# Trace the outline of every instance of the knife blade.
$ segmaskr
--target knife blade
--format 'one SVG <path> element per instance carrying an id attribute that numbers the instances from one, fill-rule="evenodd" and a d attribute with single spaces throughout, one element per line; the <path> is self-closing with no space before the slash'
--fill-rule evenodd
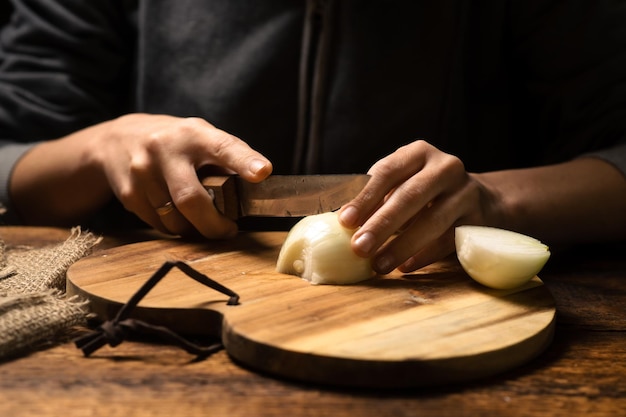
<path id="1" fill-rule="evenodd" d="M 229 218 L 236 220 L 241 217 L 299 217 L 336 210 L 356 196 L 362 189 L 369 179 L 369 175 L 361 174 L 342 174 L 338 175 L 272 175 L 258 183 L 250 183 L 238 176 L 212 176 L 201 179 L 202 184 L 212 196 L 216 207 Z"/>

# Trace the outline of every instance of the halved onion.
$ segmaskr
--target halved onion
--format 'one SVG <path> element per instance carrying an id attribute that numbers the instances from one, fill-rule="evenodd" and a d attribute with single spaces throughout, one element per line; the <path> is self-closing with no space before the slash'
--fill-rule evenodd
<path id="1" fill-rule="evenodd" d="M 305 217 L 293 226 L 287 236 L 279 254 L 277 262 L 277 272 L 295 275 L 307 280 L 314 284 L 350 284 L 370 278 L 375 275 L 371 265 L 370 259 L 357 256 L 351 248 L 351 238 L 355 231 L 343 227 L 338 220 L 338 216 L 335 211 Z"/>
<path id="2" fill-rule="evenodd" d="M 544 266 L 550 256 L 549 248 L 537 239 L 512 231 L 492 227 L 465 225 L 455 228 L 455 241 L 457 256 L 463 268 L 469 276 L 478 282 L 486 286 L 497 289 L 510 289 L 523 285 L 535 276 Z"/>

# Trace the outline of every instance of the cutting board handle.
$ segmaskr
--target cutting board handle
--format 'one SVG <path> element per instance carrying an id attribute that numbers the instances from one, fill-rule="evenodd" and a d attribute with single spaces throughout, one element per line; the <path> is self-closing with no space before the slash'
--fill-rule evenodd
<path id="1" fill-rule="evenodd" d="M 120 344 L 132 332 L 143 332 L 158 335 L 178 345 L 190 353 L 205 356 L 209 355 L 222 348 L 222 343 L 214 344 L 208 347 L 202 347 L 191 342 L 165 327 L 152 325 L 140 320 L 129 318 L 132 312 L 153 287 L 161 281 L 172 268 L 176 267 L 189 277 L 206 286 L 229 296 L 228 305 L 239 305 L 239 295 L 230 289 L 213 280 L 182 261 L 166 261 L 139 289 L 118 311 L 116 315 L 112 320 L 108 320 L 91 333 L 82 336 L 75 341 L 76 346 L 83 351 L 84 355 L 88 356 L 106 344 L 114 347 Z"/>

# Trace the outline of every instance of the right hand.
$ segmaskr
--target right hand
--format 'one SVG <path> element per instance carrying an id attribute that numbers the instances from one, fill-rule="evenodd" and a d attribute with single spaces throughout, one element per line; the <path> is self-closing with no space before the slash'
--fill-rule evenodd
<path id="1" fill-rule="evenodd" d="M 256 182 L 264 180 L 272 171 L 271 162 L 240 139 L 221 130 L 201 118 L 181 118 L 162 115 L 130 114 L 100 125 L 91 147 L 95 163 L 101 168 L 113 193 L 125 207 L 151 226 L 163 232 L 180 235 L 199 233 L 208 238 L 232 237 L 237 231 L 236 223 L 217 211 L 211 198 L 198 179 L 198 170 L 208 168 L 211 174 L 237 174 L 247 181 Z M 159 215 L 156 209 L 169 202 L 173 203 L 175 209 Z"/>

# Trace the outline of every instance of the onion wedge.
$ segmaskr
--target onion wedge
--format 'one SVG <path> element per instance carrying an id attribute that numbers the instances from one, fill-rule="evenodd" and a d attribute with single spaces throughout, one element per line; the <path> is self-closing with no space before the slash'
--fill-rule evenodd
<path id="1" fill-rule="evenodd" d="M 355 231 L 343 227 L 338 220 L 337 212 L 327 212 L 305 217 L 293 226 L 289 232 L 281 248 L 277 262 L 277 271 L 281 273 L 299 276 L 313 284 L 350 284 L 373 277 L 375 273 L 372 268 L 370 259 L 360 257 L 354 253 L 351 247 L 351 238 Z"/>
<path id="2" fill-rule="evenodd" d="M 455 241 L 457 256 L 462 267 L 471 278 L 486 286 L 497 289 L 510 289 L 518 287 L 529 281 L 543 268 L 550 256 L 549 248 L 537 239 L 512 231 L 490 227 L 481 226 L 463 225 L 455 228 Z"/>

